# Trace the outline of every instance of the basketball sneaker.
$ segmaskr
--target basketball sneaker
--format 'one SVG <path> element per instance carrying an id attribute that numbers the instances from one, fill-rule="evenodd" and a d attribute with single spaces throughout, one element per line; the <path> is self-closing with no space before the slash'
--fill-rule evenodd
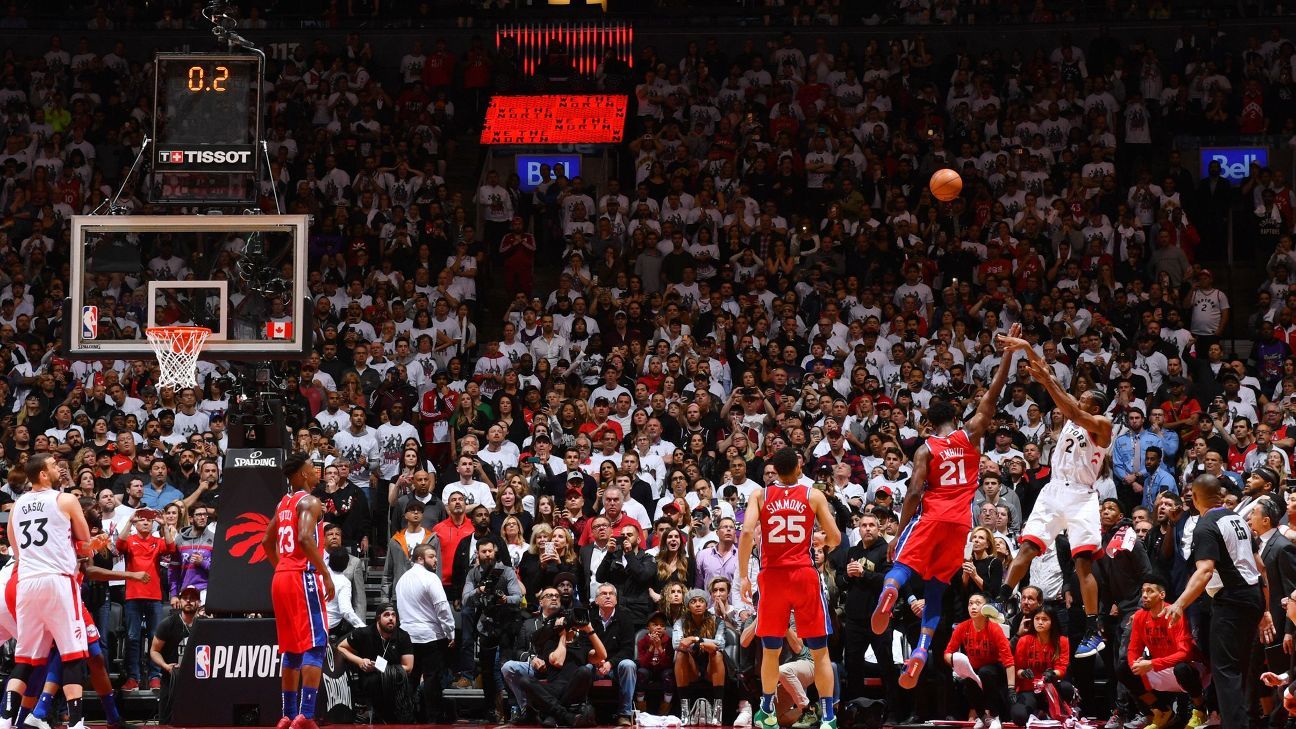
<path id="1" fill-rule="evenodd" d="M 313 719 L 305 717 L 304 715 L 299 715 L 291 721 L 290 729 L 320 729 Z"/>
<path id="2" fill-rule="evenodd" d="M 46 721 L 38 717 L 33 713 L 28 713 L 23 723 L 24 727 L 29 727 L 33 729 L 50 729 L 50 724 Z"/>
<path id="3" fill-rule="evenodd" d="M 903 671 L 899 678 L 899 684 L 902 688 L 909 689 L 913 689 L 917 684 L 926 662 L 928 659 L 928 651 L 923 648 L 915 648 L 910 657 L 906 662 Z"/>
<path id="4" fill-rule="evenodd" d="M 835 717 L 832 720 L 821 722 L 818 729 L 838 729 L 838 723 Z"/>
<path id="5" fill-rule="evenodd" d="M 755 729 L 778 729 L 779 723 L 776 714 L 768 714 L 758 708 L 755 713 L 753 723 Z"/>
<path id="6" fill-rule="evenodd" d="M 1101 651 L 1105 647 L 1105 643 L 1101 635 L 1095 630 L 1090 630 L 1081 641 L 1076 650 L 1075 658 L 1086 658 L 1094 656 Z"/>
<path id="7" fill-rule="evenodd" d="M 1199 709 L 1194 709 L 1189 720 L 1184 729 L 1198 729 L 1204 725 L 1207 719 L 1206 713 Z"/>
<path id="8" fill-rule="evenodd" d="M 739 711 L 732 726 L 740 728 L 747 728 L 752 727 L 753 723 L 752 707 L 748 701 L 741 701 Z"/>
<path id="9" fill-rule="evenodd" d="M 293 721 L 292 717 L 284 716 L 278 722 L 275 729 L 289 729 Z"/>
<path id="10" fill-rule="evenodd" d="M 888 583 L 883 589 L 871 618 L 871 627 L 874 635 L 880 635 L 886 632 L 889 627 L 892 611 L 898 597 L 898 588 Z"/>

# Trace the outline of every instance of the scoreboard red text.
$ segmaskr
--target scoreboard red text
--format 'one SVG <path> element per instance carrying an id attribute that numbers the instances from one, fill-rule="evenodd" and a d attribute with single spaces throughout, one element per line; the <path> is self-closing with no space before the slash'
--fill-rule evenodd
<path id="1" fill-rule="evenodd" d="M 627 100 L 625 95 L 545 95 L 541 96 L 496 96 L 491 99 L 480 140 L 482 144 L 507 145 L 583 144 L 610 144 L 619 142 L 623 139 Z"/>

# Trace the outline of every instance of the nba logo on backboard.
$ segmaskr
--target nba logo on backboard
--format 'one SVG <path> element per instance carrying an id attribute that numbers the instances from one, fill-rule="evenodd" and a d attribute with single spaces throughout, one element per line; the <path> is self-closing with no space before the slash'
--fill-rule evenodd
<path id="1" fill-rule="evenodd" d="M 211 645 L 203 644 L 195 647 L 194 673 L 196 679 L 206 679 L 211 677 Z"/>
<path id="2" fill-rule="evenodd" d="M 98 307 L 94 305 L 87 305 L 82 307 L 82 338 L 92 340 L 97 338 L 99 329 L 99 324 Z"/>

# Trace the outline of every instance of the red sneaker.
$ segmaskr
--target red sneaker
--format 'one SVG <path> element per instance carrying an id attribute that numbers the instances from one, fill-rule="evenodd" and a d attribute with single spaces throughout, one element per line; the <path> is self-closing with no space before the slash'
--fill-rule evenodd
<path id="1" fill-rule="evenodd" d="M 161 683 L 160 678 L 152 678 L 149 683 L 149 689 L 152 691 L 161 691 Z"/>
<path id="2" fill-rule="evenodd" d="M 904 669 L 899 678 L 898 682 L 901 687 L 907 689 L 913 689 L 917 684 L 926 662 L 928 655 L 927 651 L 921 648 L 914 650 L 911 656 L 905 664 Z"/>
<path id="3" fill-rule="evenodd" d="M 871 629 L 875 635 L 881 635 L 887 631 L 891 617 L 898 595 L 898 590 L 889 583 L 884 588 L 879 597 L 877 605 L 871 617 Z"/>
<path id="4" fill-rule="evenodd" d="M 303 715 L 299 715 L 293 719 L 290 725 L 291 729 L 320 729 L 313 719 L 307 718 Z"/>
<path id="5" fill-rule="evenodd" d="M 119 689 L 123 692 L 134 692 L 139 690 L 140 685 L 138 680 L 131 678 L 126 681 Z"/>
<path id="6" fill-rule="evenodd" d="M 283 716 L 278 722 L 275 729 L 290 729 L 291 724 L 293 720 L 291 717 Z"/>

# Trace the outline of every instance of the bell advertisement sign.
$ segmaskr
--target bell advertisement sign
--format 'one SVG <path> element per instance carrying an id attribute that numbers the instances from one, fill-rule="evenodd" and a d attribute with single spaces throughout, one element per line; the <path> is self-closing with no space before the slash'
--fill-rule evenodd
<path id="1" fill-rule="evenodd" d="M 548 179 L 553 179 L 555 165 L 562 165 L 565 176 L 570 179 L 581 175 L 581 154 L 517 154 L 515 158 L 515 167 L 520 180 L 520 190 L 524 192 L 532 192 L 547 179 L 542 170 L 548 165 Z"/>
<path id="2" fill-rule="evenodd" d="M 1231 182 L 1238 183 L 1249 177 L 1252 164 L 1258 164 L 1262 167 L 1268 167 L 1270 151 L 1268 147 L 1260 146 L 1237 147 L 1200 147 L 1200 178 L 1209 177 L 1209 169 L 1212 162 L 1218 162 L 1221 168 L 1221 177 Z"/>

